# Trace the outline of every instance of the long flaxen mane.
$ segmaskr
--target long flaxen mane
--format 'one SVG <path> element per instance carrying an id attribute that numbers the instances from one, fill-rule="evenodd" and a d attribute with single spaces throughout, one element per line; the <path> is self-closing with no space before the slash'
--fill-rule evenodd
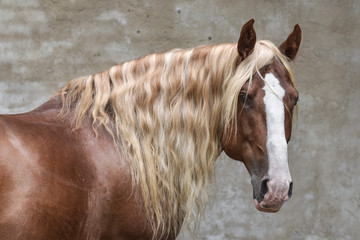
<path id="1" fill-rule="evenodd" d="M 213 176 L 213 166 L 221 151 L 221 138 L 225 129 L 230 129 L 229 125 L 236 123 L 237 113 L 238 95 L 244 83 L 251 78 L 253 74 L 277 57 L 291 73 L 286 57 L 269 41 L 258 41 L 251 55 L 238 65 L 237 44 L 224 44 L 212 46 L 201 46 L 191 49 L 177 49 L 161 54 L 154 54 L 115 66 L 104 72 L 72 80 L 56 93 L 63 100 L 63 113 L 71 111 L 75 113 L 74 122 L 75 129 L 82 126 L 84 118 L 91 117 L 95 133 L 99 127 L 104 127 L 112 137 L 120 153 L 124 155 L 132 172 L 133 187 L 139 188 L 146 213 L 156 237 L 175 233 L 181 228 L 183 218 L 188 222 L 196 221 L 203 212 L 207 197 L 207 187 Z"/>

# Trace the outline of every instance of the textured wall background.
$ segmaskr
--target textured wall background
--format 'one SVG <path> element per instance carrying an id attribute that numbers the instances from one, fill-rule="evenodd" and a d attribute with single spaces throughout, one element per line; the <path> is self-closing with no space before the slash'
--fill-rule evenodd
<path id="1" fill-rule="evenodd" d="M 360 140 L 360 85 L 359 81 L 360 51 L 359 45 L 360 33 L 360 4 L 358 0 L 309 1 L 283 0 L 276 1 L 202 0 L 189 1 L 163 0 L 86 1 L 76 0 L 0 0 L 0 113 L 13 113 L 27 111 L 41 104 L 64 83 L 76 77 L 105 70 L 115 64 L 154 52 L 163 52 L 175 47 L 186 48 L 202 44 L 211 44 L 237 41 L 241 26 L 251 18 L 256 18 L 255 27 L 259 39 L 269 39 L 280 45 L 298 22 L 303 30 L 303 42 L 294 68 L 300 94 L 299 120 L 295 128 L 289 151 L 291 172 L 294 182 L 294 193 L 292 199 L 284 205 L 280 213 L 268 214 L 257 212 L 253 206 L 252 191 L 249 176 L 242 164 L 221 156 L 218 162 L 213 204 L 206 213 L 207 219 L 202 222 L 199 235 L 201 239 L 217 240 L 228 239 L 360 239 Z M 193 239 L 185 229 L 179 239 Z"/>

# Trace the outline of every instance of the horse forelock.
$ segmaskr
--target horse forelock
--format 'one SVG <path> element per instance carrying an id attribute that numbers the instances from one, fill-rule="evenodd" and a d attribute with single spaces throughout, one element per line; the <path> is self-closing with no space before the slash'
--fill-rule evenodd
<path id="1" fill-rule="evenodd" d="M 248 81 L 252 81 L 253 74 L 258 73 L 261 68 L 271 63 L 275 58 L 279 60 L 288 72 L 290 79 L 295 86 L 294 78 L 288 60 L 279 50 L 273 43 L 267 40 L 262 40 L 257 42 L 256 43 L 253 52 L 246 58 L 241 62 L 235 71 L 235 74 L 230 78 L 226 80 L 226 90 L 224 91 L 225 105 L 224 103 L 223 122 L 225 131 L 237 128 L 236 124 L 237 120 L 238 100 L 238 96 L 243 85 Z M 230 137 L 231 137 L 231 134 L 225 134 Z"/>
<path id="2" fill-rule="evenodd" d="M 258 41 L 251 55 L 237 66 L 238 54 L 236 44 L 225 44 L 213 46 L 202 46 L 187 50 L 177 49 L 161 54 L 154 54 L 115 66 L 104 72 L 71 81 L 56 94 L 62 96 L 64 113 L 71 110 L 75 113 L 75 128 L 80 128 L 84 117 L 92 117 L 94 132 L 101 125 L 110 133 L 116 145 L 125 156 L 132 171 L 133 187 L 138 187 L 150 222 L 156 237 L 177 232 L 181 226 L 182 219 L 187 216 L 189 220 L 197 221 L 199 215 L 202 215 L 207 198 L 207 187 L 212 178 L 213 165 L 221 150 L 220 141 L 225 126 L 236 119 L 237 97 L 243 84 L 259 69 L 271 62 L 277 56 L 290 72 L 286 59 L 272 43 L 267 41 Z"/>

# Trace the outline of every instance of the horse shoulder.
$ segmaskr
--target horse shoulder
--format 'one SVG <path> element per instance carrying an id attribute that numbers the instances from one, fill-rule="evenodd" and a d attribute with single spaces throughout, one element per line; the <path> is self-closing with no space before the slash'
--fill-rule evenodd
<path id="1" fill-rule="evenodd" d="M 85 122 L 83 128 L 73 131 L 67 119 L 60 121 L 56 118 L 58 111 L 48 110 L 16 115 L 0 115 L 0 239 L 88 239 L 146 239 L 150 234 L 147 222 L 144 218 L 145 214 L 139 203 L 136 191 L 132 190 L 130 173 L 125 162 L 116 150 L 110 137 L 101 129 L 96 137 L 91 127 L 91 122 Z"/>

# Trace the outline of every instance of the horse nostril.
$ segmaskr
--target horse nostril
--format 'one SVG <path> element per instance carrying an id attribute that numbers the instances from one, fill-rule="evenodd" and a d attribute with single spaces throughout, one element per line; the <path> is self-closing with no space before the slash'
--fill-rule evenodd
<path id="1" fill-rule="evenodd" d="M 267 184 L 269 180 L 268 178 L 264 178 L 260 183 L 260 194 L 262 198 L 265 196 L 268 191 L 268 187 Z"/>
<path id="2" fill-rule="evenodd" d="M 288 196 L 290 199 L 292 195 L 293 183 L 294 182 L 291 182 L 289 187 Z"/>

